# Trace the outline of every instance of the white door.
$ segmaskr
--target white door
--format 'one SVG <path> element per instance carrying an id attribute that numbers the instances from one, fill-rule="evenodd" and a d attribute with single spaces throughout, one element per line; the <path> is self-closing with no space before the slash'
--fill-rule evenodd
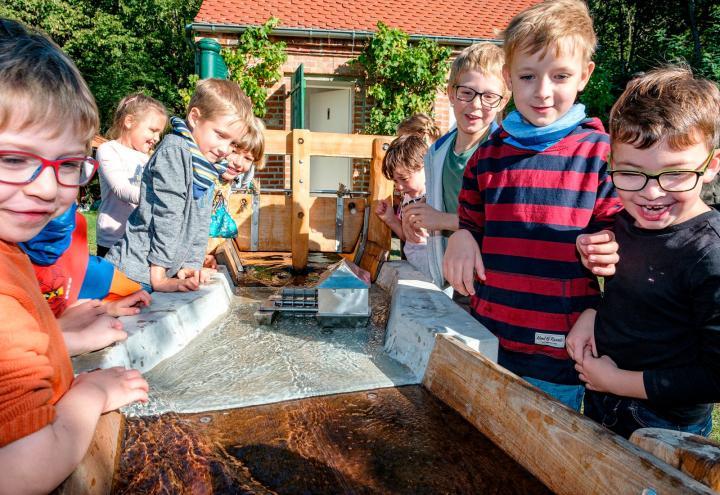
<path id="1" fill-rule="evenodd" d="M 309 130 L 317 132 L 351 133 L 351 93 L 350 88 L 318 88 L 308 87 L 306 93 L 307 101 L 306 108 L 308 113 L 306 122 L 308 123 Z M 311 160 L 310 177 L 310 190 L 337 190 L 339 182 L 351 188 L 352 175 L 351 158 L 346 158 L 313 156 Z"/>

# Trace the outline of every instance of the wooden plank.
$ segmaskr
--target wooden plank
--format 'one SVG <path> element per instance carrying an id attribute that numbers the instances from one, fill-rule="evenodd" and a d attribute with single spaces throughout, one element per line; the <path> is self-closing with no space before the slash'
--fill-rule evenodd
<path id="1" fill-rule="evenodd" d="M 710 495 L 713 491 L 589 419 L 578 414 L 533 387 L 523 380 L 451 337 L 438 335 L 423 381 L 424 385 L 437 397 L 461 414 L 485 435 L 556 493 L 569 495 L 642 494 L 643 490 L 651 488 L 658 494 L 698 493 Z"/>
<path id="2" fill-rule="evenodd" d="M 326 156 L 360 158 L 372 158 L 372 148 L 374 140 L 378 138 L 389 140 L 393 137 L 370 135 L 312 132 L 313 138 L 309 153 L 314 156 Z M 276 130 L 265 130 L 265 154 L 286 155 L 292 154 L 292 131 Z"/>
<path id="3" fill-rule="evenodd" d="M 236 249 L 235 243 L 231 240 L 227 240 L 217 248 L 215 254 L 218 264 L 222 264 L 226 265 L 233 281 L 234 285 L 241 285 L 240 275 L 242 268 L 241 259 Z"/>
<path id="4" fill-rule="evenodd" d="M 386 259 L 391 247 L 391 230 L 374 212 L 376 206 L 381 199 L 392 203 L 393 183 L 382 175 L 382 163 L 390 138 L 375 138 L 373 142 L 373 156 L 370 167 L 370 193 L 369 206 L 371 210 L 369 216 L 366 245 L 360 264 L 364 268 L 370 270 L 372 281 L 376 279 L 380 263 Z M 372 249 L 368 249 L 369 245 L 373 245 Z M 365 259 L 370 256 L 374 259 Z"/>
<path id="5" fill-rule="evenodd" d="M 264 130 L 265 146 L 264 153 L 270 155 L 287 155 L 291 154 L 292 146 L 292 131 L 278 130 Z"/>
<path id="6" fill-rule="evenodd" d="M 113 477 L 119 463 L 119 454 L 123 428 L 123 415 L 115 410 L 101 416 L 96 427 L 91 443 L 82 461 L 69 477 L 53 493 L 60 495 L 74 495 L 78 494 L 93 495 L 110 495 L 112 487 Z"/>
<path id="7" fill-rule="evenodd" d="M 634 432 L 630 438 L 632 443 L 647 451 L 676 468 L 682 471 L 716 491 L 720 492 L 720 444 L 701 436 L 678 431 L 655 428 L 642 428 Z"/>
<path id="8" fill-rule="evenodd" d="M 310 151 L 312 144 L 312 135 L 309 130 L 299 129 L 293 129 L 292 134 L 293 143 L 291 172 L 292 206 L 291 248 L 294 270 L 304 270 L 307 265 L 310 229 L 309 224 L 310 214 Z"/>

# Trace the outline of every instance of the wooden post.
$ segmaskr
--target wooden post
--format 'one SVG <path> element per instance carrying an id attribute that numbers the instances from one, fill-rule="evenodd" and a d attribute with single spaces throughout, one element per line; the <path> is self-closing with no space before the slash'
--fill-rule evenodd
<path id="1" fill-rule="evenodd" d="M 370 208 L 366 240 L 363 255 L 359 265 L 370 272 L 372 280 L 376 279 L 380 264 L 387 259 L 391 245 L 391 230 L 374 212 L 376 205 L 382 199 L 392 204 L 393 183 L 382 175 L 382 163 L 386 150 L 392 138 L 377 138 L 373 140 L 372 156 L 370 170 L 370 195 L 367 208 Z"/>
<path id="2" fill-rule="evenodd" d="M 424 386 L 438 398 L 458 412 L 498 446 L 558 495 L 623 494 L 640 495 L 647 488 L 658 494 L 708 494 L 715 493 L 705 486 L 589 419 L 582 416 L 541 392 L 520 378 L 474 351 L 455 338 L 438 334 L 423 381 Z"/>
<path id="3" fill-rule="evenodd" d="M 291 241 L 292 263 L 294 270 L 304 270 L 307 266 L 309 243 L 310 173 L 311 134 L 309 130 L 295 128 L 292 132 L 292 165 L 291 170 L 292 186 L 292 220 Z"/>

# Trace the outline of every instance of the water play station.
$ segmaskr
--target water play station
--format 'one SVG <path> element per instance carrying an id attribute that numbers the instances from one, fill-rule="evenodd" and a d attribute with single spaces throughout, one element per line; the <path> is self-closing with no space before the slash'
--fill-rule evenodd
<path id="1" fill-rule="evenodd" d="M 191 293 L 155 294 L 152 306 L 123 321 L 130 335 L 127 341 L 74 359 L 75 372 L 117 365 L 140 368 L 151 386 L 150 403 L 104 415 L 84 462 L 57 492 L 66 494 L 151 493 L 318 493 L 617 494 L 709 494 L 720 488 L 720 451 L 703 439 L 655 430 L 641 431 L 629 442 L 569 409 L 496 364 L 498 339 L 405 261 L 387 261 L 391 232 L 370 212 L 374 201 L 391 198 L 392 186 L 379 172 L 387 137 L 292 131 L 267 131 L 268 154 L 291 155 L 292 179 L 288 190 L 233 192 L 228 204 L 240 230 L 238 238 L 216 243 L 215 252 L 224 265 L 209 285 Z M 313 155 L 371 159 L 370 191 L 310 191 L 308 163 Z"/>

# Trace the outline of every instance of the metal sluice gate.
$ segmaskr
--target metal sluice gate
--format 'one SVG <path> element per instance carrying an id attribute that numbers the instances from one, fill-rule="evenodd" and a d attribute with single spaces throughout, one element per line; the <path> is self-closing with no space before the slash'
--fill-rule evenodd
<path id="1" fill-rule="evenodd" d="M 254 315 L 256 322 L 261 325 L 272 325 L 279 315 L 315 317 L 322 327 L 354 327 L 366 325 L 370 316 L 368 292 L 370 284 L 357 275 L 361 269 L 343 259 L 329 268 L 320 278 L 316 287 L 310 288 L 294 287 L 282 288 L 280 292 L 264 301 Z"/>

